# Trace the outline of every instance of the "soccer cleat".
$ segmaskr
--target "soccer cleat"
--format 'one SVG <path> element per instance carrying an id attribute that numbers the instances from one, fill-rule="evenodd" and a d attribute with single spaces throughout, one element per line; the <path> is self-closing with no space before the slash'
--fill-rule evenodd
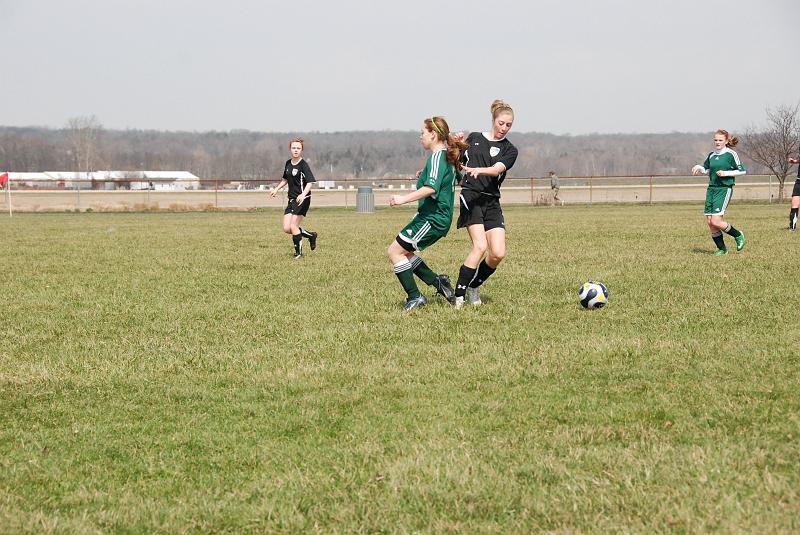
<path id="1" fill-rule="evenodd" d="M 295 253 L 294 256 L 294 260 L 298 260 L 302 258 L 302 253 Z"/>
<path id="2" fill-rule="evenodd" d="M 316 249 L 318 232 L 310 232 L 309 243 L 312 251 Z"/>
<path id="3" fill-rule="evenodd" d="M 744 233 L 740 231 L 740 235 L 734 238 L 736 243 L 736 251 L 740 251 L 744 248 L 745 244 L 745 238 Z"/>
<path id="4" fill-rule="evenodd" d="M 455 295 L 454 290 L 451 284 L 449 277 L 445 274 L 439 274 L 435 285 L 437 290 L 437 293 L 443 297 L 452 304 L 454 303 Z"/>
<path id="5" fill-rule="evenodd" d="M 482 304 L 479 294 L 479 289 L 477 288 L 468 287 L 466 290 L 466 296 L 467 302 L 471 305 L 476 306 Z"/>
<path id="6" fill-rule="evenodd" d="M 726 255 L 727 253 L 727 249 L 718 249 L 717 251 L 713 253 L 713 256 L 719 256 Z"/>
<path id="7" fill-rule="evenodd" d="M 453 304 L 455 309 L 462 309 L 464 305 L 464 296 L 454 297 L 454 302 Z"/>
<path id="8" fill-rule="evenodd" d="M 408 311 L 412 310 L 412 309 L 421 307 L 427 304 L 427 300 L 424 295 L 421 294 L 417 297 L 408 299 L 404 307 L 405 310 Z"/>

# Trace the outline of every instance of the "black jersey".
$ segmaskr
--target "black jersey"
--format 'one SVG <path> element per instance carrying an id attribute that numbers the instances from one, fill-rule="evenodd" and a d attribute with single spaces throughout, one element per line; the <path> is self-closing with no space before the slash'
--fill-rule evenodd
<path id="1" fill-rule="evenodd" d="M 296 165 L 292 163 L 291 159 L 287 160 L 282 178 L 288 182 L 288 195 L 290 199 L 294 199 L 301 194 L 307 184 L 316 181 L 310 168 L 306 161 L 302 158 Z M 312 195 L 309 191 L 309 197 Z"/>
<path id="2" fill-rule="evenodd" d="M 499 188 L 506 176 L 507 171 L 511 169 L 514 164 L 518 154 L 517 148 L 506 138 L 499 140 L 490 140 L 484 133 L 474 132 L 467 137 L 466 142 L 469 146 L 462 156 L 462 163 L 468 167 L 490 167 L 499 162 L 504 164 L 506 170 L 496 177 L 481 175 L 475 178 L 466 174 L 460 183 L 462 187 L 482 194 L 500 198 Z"/>

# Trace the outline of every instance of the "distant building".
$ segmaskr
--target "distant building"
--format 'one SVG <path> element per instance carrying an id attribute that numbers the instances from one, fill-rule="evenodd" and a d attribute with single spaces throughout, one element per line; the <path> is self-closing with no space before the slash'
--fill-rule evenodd
<path id="1" fill-rule="evenodd" d="M 9 172 L 9 179 L 16 186 L 56 189 L 79 189 L 83 190 L 94 189 L 114 190 L 119 189 L 144 190 L 149 189 L 173 191 L 182 190 L 192 190 L 200 188 L 200 179 L 190 172 L 184 171 L 107 171 L 83 172 L 70 172 L 48 171 L 50 172 L 28 173 Z"/>

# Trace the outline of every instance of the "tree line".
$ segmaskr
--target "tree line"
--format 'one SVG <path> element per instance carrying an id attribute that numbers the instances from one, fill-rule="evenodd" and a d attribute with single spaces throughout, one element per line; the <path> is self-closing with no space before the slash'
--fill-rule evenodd
<path id="1" fill-rule="evenodd" d="M 71 119 L 62 129 L 35 127 L 0 127 L 0 169 L 18 172 L 121 170 L 134 171 L 190 171 L 202 179 L 240 179 L 276 180 L 280 178 L 284 162 L 288 157 L 288 141 L 297 134 L 305 139 L 305 156 L 319 180 L 357 178 L 410 177 L 422 166 L 425 155 L 419 144 L 417 131 L 376 131 L 285 133 L 267 133 L 242 130 L 198 132 L 104 129 L 94 116 Z M 603 176 L 665 174 L 687 174 L 694 164 L 701 163 L 712 148 L 712 133 L 615 134 L 561 135 L 542 133 L 512 133 L 509 137 L 519 150 L 519 157 L 509 176 L 518 177 L 542 177 L 551 169 L 561 176 Z M 763 173 L 767 168 L 746 158 L 745 163 L 751 173 Z"/>

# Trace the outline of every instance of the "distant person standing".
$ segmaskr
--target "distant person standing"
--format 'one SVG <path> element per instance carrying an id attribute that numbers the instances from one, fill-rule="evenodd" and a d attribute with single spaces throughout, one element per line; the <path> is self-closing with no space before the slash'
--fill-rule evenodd
<path id="1" fill-rule="evenodd" d="M 724 242 L 723 232 L 732 236 L 736 243 L 736 248 L 738 252 L 744 248 L 745 242 L 744 234 L 725 221 L 724 215 L 731 199 L 736 176 L 744 175 L 746 171 L 737 153 L 730 148 L 736 146 L 739 140 L 735 137 L 731 137 L 727 130 L 716 130 L 713 140 L 714 150 L 710 152 L 702 165 L 695 165 L 692 169 L 692 175 L 709 174 L 709 183 L 707 190 L 704 214 L 711 232 L 711 236 L 718 249 L 713 255 L 718 256 L 727 254 L 727 249 Z"/>
<path id="2" fill-rule="evenodd" d="M 560 187 L 560 183 L 559 178 L 553 170 L 549 171 L 550 184 L 551 190 L 553 194 L 553 198 L 554 202 L 560 202 L 559 193 Z"/>
<path id="3" fill-rule="evenodd" d="M 276 197 L 278 192 L 284 185 L 288 184 L 288 203 L 284 213 L 283 224 L 283 232 L 291 234 L 294 247 L 294 258 L 299 260 L 302 256 L 302 241 L 303 237 L 308 239 L 311 250 L 315 250 L 317 241 L 317 233 L 309 231 L 300 226 L 307 213 L 311 203 L 311 186 L 316 181 L 308 164 L 302 157 L 304 146 L 304 140 L 298 137 L 291 140 L 289 146 L 291 157 L 285 164 L 282 180 L 271 193 L 271 197 Z"/>
<path id="4" fill-rule="evenodd" d="M 500 202 L 500 188 L 508 172 L 516 161 L 518 150 L 506 137 L 514 120 L 514 110 L 502 100 L 495 100 L 490 106 L 492 123 L 490 132 L 471 132 L 466 140 L 468 147 L 461 160 L 464 176 L 461 182 L 460 213 L 457 224 L 458 228 L 466 227 L 473 246 L 460 269 L 455 294 L 455 308 L 462 308 L 465 301 L 472 305 L 482 305 L 478 289 L 495 271 L 506 255 L 506 232 L 504 218 Z"/>
<path id="5" fill-rule="evenodd" d="M 796 181 L 793 188 L 791 200 L 791 206 L 789 222 L 789 228 L 792 232 L 796 232 L 797 228 L 798 215 L 798 211 L 800 208 L 800 165 L 799 167 Z M 800 157 L 798 158 L 789 158 L 789 164 L 800 164 Z"/>

